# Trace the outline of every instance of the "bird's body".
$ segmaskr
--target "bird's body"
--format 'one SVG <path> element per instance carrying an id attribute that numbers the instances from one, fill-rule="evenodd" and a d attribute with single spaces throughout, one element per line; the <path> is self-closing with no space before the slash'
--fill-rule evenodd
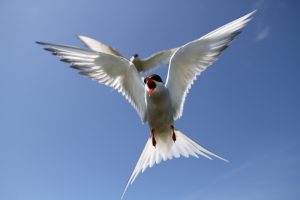
<path id="1" fill-rule="evenodd" d="M 143 62 L 138 56 L 138 54 L 134 54 L 130 59 L 130 60 L 134 65 L 137 69 L 137 71 L 142 72 L 143 70 Z"/>
<path id="2" fill-rule="evenodd" d="M 144 71 L 141 69 L 143 69 L 142 65 L 142 61 L 138 58 L 133 58 L 135 59 L 131 59 L 133 60 L 131 61 L 137 69 L 139 71 Z"/>
<path id="3" fill-rule="evenodd" d="M 157 134 L 166 131 L 166 129 L 170 129 L 170 125 L 172 125 L 174 120 L 173 121 L 172 104 L 170 96 L 168 89 L 162 84 L 159 84 L 153 92 L 149 93 L 146 87 L 145 93 L 145 97 L 147 108 L 147 119 L 150 130 L 154 129 Z"/>
<path id="4" fill-rule="evenodd" d="M 78 69 L 80 74 L 90 77 L 90 78 L 115 89 L 123 94 L 137 111 L 142 121 L 149 124 L 150 136 L 138 161 L 128 181 L 122 197 L 130 184 L 132 184 L 136 177 L 147 168 L 159 163 L 163 160 L 166 160 L 182 156 L 187 157 L 200 155 L 210 159 L 214 157 L 227 161 L 223 158 L 211 152 L 194 141 L 178 130 L 174 126 L 174 122 L 182 116 L 183 109 L 186 96 L 190 88 L 197 76 L 216 60 L 222 52 L 240 32 L 243 27 L 250 21 L 254 12 L 248 14 L 221 27 L 209 33 L 202 37 L 179 47 L 159 52 L 145 60 L 140 60 L 136 54 L 130 59 L 124 58 L 120 53 L 113 48 L 95 40 L 84 36 L 78 36 L 90 49 L 83 49 L 75 47 L 41 42 L 36 43 L 47 46 L 45 49 L 51 52 L 65 62 L 70 63 L 73 68 Z M 144 83 L 139 73 L 150 70 L 164 63 L 169 63 L 168 74 L 165 85 L 159 76 L 155 74 L 144 78 Z"/>

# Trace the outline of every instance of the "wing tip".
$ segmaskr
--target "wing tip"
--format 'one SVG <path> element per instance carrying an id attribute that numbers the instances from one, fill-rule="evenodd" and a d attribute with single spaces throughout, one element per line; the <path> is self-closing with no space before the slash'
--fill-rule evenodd
<path id="1" fill-rule="evenodd" d="M 55 52 L 53 48 L 49 47 L 45 47 L 44 50 L 52 52 Z"/>
<path id="2" fill-rule="evenodd" d="M 81 39 L 87 37 L 85 35 L 77 34 L 74 36 L 76 37 L 81 41 L 83 41 L 83 39 Z"/>
<path id="3" fill-rule="evenodd" d="M 84 45 L 86 47 L 93 50 L 94 52 L 94 50 L 89 43 L 89 41 L 93 41 L 96 42 L 94 41 L 98 42 L 98 41 L 94 39 L 84 35 L 81 35 L 77 34 L 76 36 Z"/>
<path id="4" fill-rule="evenodd" d="M 73 62 L 69 59 L 63 58 L 59 60 L 66 63 L 70 63 Z"/>
<path id="5" fill-rule="evenodd" d="M 259 10 L 257 9 L 253 10 L 253 11 L 249 13 L 249 15 L 253 15 Z"/>
<path id="6" fill-rule="evenodd" d="M 35 42 L 36 44 L 43 45 L 47 45 L 47 43 L 46 42 L 36 41 Z"/>
<path id="7" fill-rule="evenodd" d="M 242 17 L 244 21 L 247 21 L 244 23 L 248 24 L 247 23 L 252 20 L 254 15 L 257 11 L 257 9 L 256 9 L 251 12 L 247 14 Z"/>

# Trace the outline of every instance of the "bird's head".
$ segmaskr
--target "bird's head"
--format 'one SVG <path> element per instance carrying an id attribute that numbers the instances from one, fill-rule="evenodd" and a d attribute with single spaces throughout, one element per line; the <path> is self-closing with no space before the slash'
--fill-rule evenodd
<path id="1" fill-rule="evenodd" d="M 139 55 L 136 53 L 132 55 L 130 59 L 131 63 L 132 62 L 137 59 L 138 59 Z"/>
<path id="2" fill-rule="evenodd" d="M 163 84 L 163 82 L 160 76 L 156 74 L 155 74 L 148 76 L 144 78 L 144 82 L 147 87 L 146 87 L 148 92 L 151 93 L 153 92 L 158 85 Z"/>

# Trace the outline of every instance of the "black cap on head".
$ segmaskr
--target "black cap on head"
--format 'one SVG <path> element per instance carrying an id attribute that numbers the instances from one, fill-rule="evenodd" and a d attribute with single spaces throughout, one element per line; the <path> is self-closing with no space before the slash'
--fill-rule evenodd
<path id="1" fill-rule="evenodd" d="M 132 55 L 134 58 L 137 58 L 139 55 L 136 53 Z"/>
<path id="2" fill-rule="evenodd" d="M 156 74 L 153 74 L 148 77 L 155 81 L 163 83 L 163 82 L 160 76 Z"/>

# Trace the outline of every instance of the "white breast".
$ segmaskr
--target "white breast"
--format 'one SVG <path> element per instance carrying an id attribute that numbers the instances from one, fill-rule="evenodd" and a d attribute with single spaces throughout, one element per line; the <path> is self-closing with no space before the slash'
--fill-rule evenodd
<path id="1" fill-rule="evenodd" d="M 157 86 L 154 91 L 150 94 L 146 91 L 145 94 L 146 103 L 147 107 L 147 115 L 148 123 L 150 127 L 150 129 L 154 128 L 156 133 L 161 132 L 165 132 L 170 129 L 170 125 L 173 124 L 172 106 L 171 103 L 170 95 L 168 89 L 161 83 L 157 83 Z"/>

